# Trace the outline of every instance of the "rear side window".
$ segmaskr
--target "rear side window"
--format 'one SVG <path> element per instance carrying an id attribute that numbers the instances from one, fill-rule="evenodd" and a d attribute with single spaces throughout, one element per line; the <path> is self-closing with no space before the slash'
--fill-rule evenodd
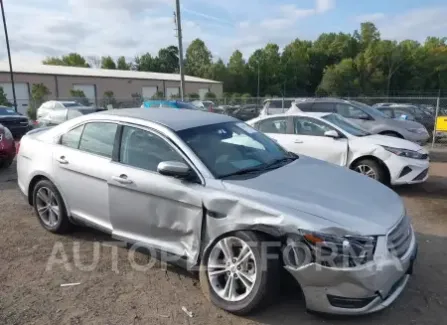
<path id="1" fill-rule="evenodd" d="M 85 125 L 81 125 L 69 131 L 63 135 L 62 136 L 60 142 L 61 145 L 71 148 L 75 148 L 76 150 L 79 146 L 79 143 L 82 133 L 84 126 Z"/>
<path id="2" fill-rule="evenodd" d="M 324 113 L 335 112 L 335 108 L 334 104 L 330 103 L 314 103 L 312 106 L 312 107 L 311 111 L 316 112 L 320 112 Z"/>
<path id="3" fill-rule="evenodd" d="M 270 118 L 259 122 L 258 127 L 259 131 L 266 133 L 270 133 L 285 134 L 287 133 L 287 122 L 286 118 Z"/>
<path id="4" fill-rule="evenodd" d="M 312 108 L 312 103 L 296 103 L 296 105 L 301 111 L 306 112 L 311 112 Z"/>
<path id="5" fill-rule="evenodd" d="M 104 122 L 95 122 L 86 124 L 80 141 L 79 148 L 80 150 L 109 158 L 113 157 L 112 156 L 116 130 L 117 130 L 117 124 Z"/>
<path id="6" fill-rule="evenodd" d="M 391 118 L 393 118 L 393 112 L 390 108 L 386 107 L 379 107 L 378 109 L 388 117 Z"/>

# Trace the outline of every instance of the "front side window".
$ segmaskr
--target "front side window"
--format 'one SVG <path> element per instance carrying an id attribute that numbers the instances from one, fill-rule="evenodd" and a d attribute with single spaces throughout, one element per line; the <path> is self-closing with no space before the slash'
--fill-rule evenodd
<path id="1" fill-rule="evenodd" d="M 301 135 L 314 136 L 324 136 L 325 131 L 336 130 L 327 124 L 318 120 L 312 118 L 304 117 L 295 117 L 294 120 L 295 134 Z"/>
<path id="2" fill-rule="evenodd" d="M 79 144 L 79 149 L 86 152 L 95 154 L 109 158 L 111 158 L 113 151 L 115 136 L 117 128 L 117 124 L 104 122 L 92 122 L 86 124 Z"/>
<path id="3" fill-rule="evenodd" d="M 416 120 L 415 116 L 412 114 L 407 110 L 404 108 L 402 109 L 398 108 L 400 109 L 395 109 L 394 112 L 395 117 L 399 119 L 410 120 Z"/>
<path id="4" fill-rule="evenodd" d="M 393 112 L 391 108 L 379 108 L 379 110 L 387 116 L 387 117 L 392 118 L 393 118 Z"/>
<path id="5" fill-rule="evenodd" d="M 252 168 L 265 166 L 278 160 L 290 158 L 288 152 L 267 136 L 253 128 L 242 122 L 225 122 L 197 127 L 183 130 L 177 132 L 180 138 L 190 147 L 206 166 L 215 177 L 220 178 Z"/>
<path id="6" fill-rule="evenodd" d="M 156 172 L 159 164 L 164 161 L 174 161 L 185 162 L 179 153 L 161 137 L 151 132 L 134 127 L 124 126 L 121 141 L 121 147 L 119 161 L 124 164 L 134 167 Z"/>
<path id="7" fill-rule="evenodd" d="M 345 104 L 336 104 L 336 112 L 346 118 L 361 119 L 369 119 L 369 115 L 359 108 L 351 105 Z"/>
<path id="8" fill-rule="evenodd" d="M 63 135 L 62 135 L 60 140 L 60 144 L 67 147 L 76 149 L 78 148 L 84 125 L 82 125 L 72 129 Z"/>
<path id="9" fill-rule="evenodd" d="M 352 135 L 361 137 L 362 136 L 366 136 L 371 134 L 350 122 L 349 121 L 338 114 L 329 114 L 323 117 L 323 119 L 324 119 L 335 125 L 344 131 Z"/>
<path id="10" fill-rule="evenodd" d="M 287 122 L 286 118 L 270 118 L 259 122 L 258 127 L 259 131 L 266 133 L 286 134 L 287 132 Z"/>
<path id="11" fill-rule="evenodd" d="M 314 103 L 312 106 L 311 111 L 316 112 L 320 112 L 325 113 L 334 112 L 334 104 L 330 103 Z M 299 106 L 300 108 L 302 107 L 300 106 Z"/>

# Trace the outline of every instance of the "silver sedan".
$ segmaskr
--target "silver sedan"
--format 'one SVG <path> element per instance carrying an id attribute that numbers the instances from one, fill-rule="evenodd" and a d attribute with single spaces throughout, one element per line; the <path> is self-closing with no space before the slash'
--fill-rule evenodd
<path id="1" fill-rule="evenodd" d="M 76 118 L 49 129 L 35 129 L 23 137 L 18 154 L 17 166 L 19 187 L 35 211 L 41 225 L 50 232 L 61 233 L 69 231 L 73 224 L 89 225 L 124 241 L 153 249 L 169 260 L 193 270 L 198 270 L 203 291 L 214 304 L 232 313 L 246 314 L 274 299 L 281 277 L 279 272 L 289 272 L 301 286 L 308 309 L 320 312 L 340 314 L 363 314 L 383 309 L 396 299 L 405 287 L 411 273 L 417 245 L 410 220 L 398 195 L 381 184 L 349 170 L 317 160 L 289 153 L 271 139 L 244 123 L 229 116 L 198 111 L 161 109 L 148 110 L 126 109 L 91 114 Z"/>

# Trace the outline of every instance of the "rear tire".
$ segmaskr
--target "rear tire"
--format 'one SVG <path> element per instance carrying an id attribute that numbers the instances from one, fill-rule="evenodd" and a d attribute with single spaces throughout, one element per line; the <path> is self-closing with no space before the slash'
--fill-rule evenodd
<path id="1" fill-rule="evenodd" d="M 206 252 L 201 264 L 199 275 L 202 291 L 208 300 L 220 308 L 237 315 L 245 315 L 271 302 L 277 294 L 279 290 L 279 278 L 280 262 L 279 258 L 271 258 L 267 259 L 266 253 L 271 255 L 272 249 L 262 250 L 262 243 L 266 243 L 266 238 L 258 233 L 252 232 L 239 231 L 231 234 L 228 234 L 216 241 L 210 249 Z M 231 247 L 235 248 L 234 254 L 238 248 L 229 243 L 241 243 L 242 247 L 232 260 L 235 261 L 243 255 L 249 254 L 249 256 L 241 265 L 251 265 L 251 268 L 239 267 L 237 263 L 231 264 L 231 263 L 226 264 L 227 260 L 221 249 L 222 254 L 217 254 L 222 246 Z M 245 248 L 246 254 L 241 252 L 247 244 L 249 248 Z M 217 262 L 219 257 L 222 257 L 222 264 Z M 233 287 L 225 284 L 233 281 Z M 229 288 L 227 292 L 234 292 L 234 294 L 227 294 L 226 288 Z M 217 264 L 222 265 L 221 267 L 216 267 Z M 233 270 L 233 266 L 236 266 L 236 270 Z"/>
<path id="2" fill-rule="evenodd" d="M 69 220 L 64 202 L 59 192 L 54 184 L 48 180 L 40 180 L 34 187 L 32 192 L 33 204 L 35 212 L 39 221 L 44 228 L 49 231 L 54 233 L 61 234 L 66 233 L 72 230 L 73 226 Z"/>
<path id="3" fill-rule="evenodd" d="M 355 165 L 351 168 L 355 171 L 366 176 L 376 180 L 384 184 L 388 183 L 387 175 L 385 170 L 383 166 L 377 162 L 371 159 L 364 159 L 355 163 Z"/>

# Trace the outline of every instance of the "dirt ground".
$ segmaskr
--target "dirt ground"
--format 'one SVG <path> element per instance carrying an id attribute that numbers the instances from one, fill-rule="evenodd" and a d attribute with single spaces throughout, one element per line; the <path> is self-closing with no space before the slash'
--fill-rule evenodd
<path id="1" fill-rule="evenodd" d="M 15 167 L 0 172 L 0 325 L 23 324 L 68 324 L 72 325 L 89 324 L 127 325 L 136 324 L 236 324 L 240 325 L 257 324 L 299 324 L 303 325 L 318 324 L 373 324 L 377 325 L 422 324 L 444 324 L 447 313 L 447 163 L 432 163 L 430 180 L 423 185 L 402 187 L 395 190 L 404 198 L 408 212 L 413 218 L 420 247 L 414 275 L 404 293 L 390 308 L 376 314 L 359 317 L 324 317 L 306 313 L 302 301 L 295 288 L 284 289 L 280 300 L 274 305 L 250 317 L 236 317 L 214 307 L 203 296 L 196 278 L 177 268 L 164 266 L 157 262 L 157 266 L 143 272 L 132 269 L 129 260 L 129 250 L 123 247 L 117 248 L 104 247 L 98 244 L 114 242 L 110 237 L 88 229 L 81 229 L 67 236 L 55 236 L 43 230 L 27 203 L 22 199 L 16 184 Z M 54 248 L 58 249 L 58 258 L 63 258 L 62 249 L 66 254 L 68 263 L 56 265 L 52 264 L 51 270 L 46 270 Z M 136 252 L 133 260 L 143 267 L 151 259 L 146 255 Z M 93 260 L 95 246 L 98 250 L 98 265 L 92 265 L 93 271 L 87 269 Z M 80 285 L 61 287 L 62 283 L 79 283 Z M 183 311 L 182 306 L 194 314 L 191 318 Z M 113 250 L 118 253 L 114 259 Z"/>

